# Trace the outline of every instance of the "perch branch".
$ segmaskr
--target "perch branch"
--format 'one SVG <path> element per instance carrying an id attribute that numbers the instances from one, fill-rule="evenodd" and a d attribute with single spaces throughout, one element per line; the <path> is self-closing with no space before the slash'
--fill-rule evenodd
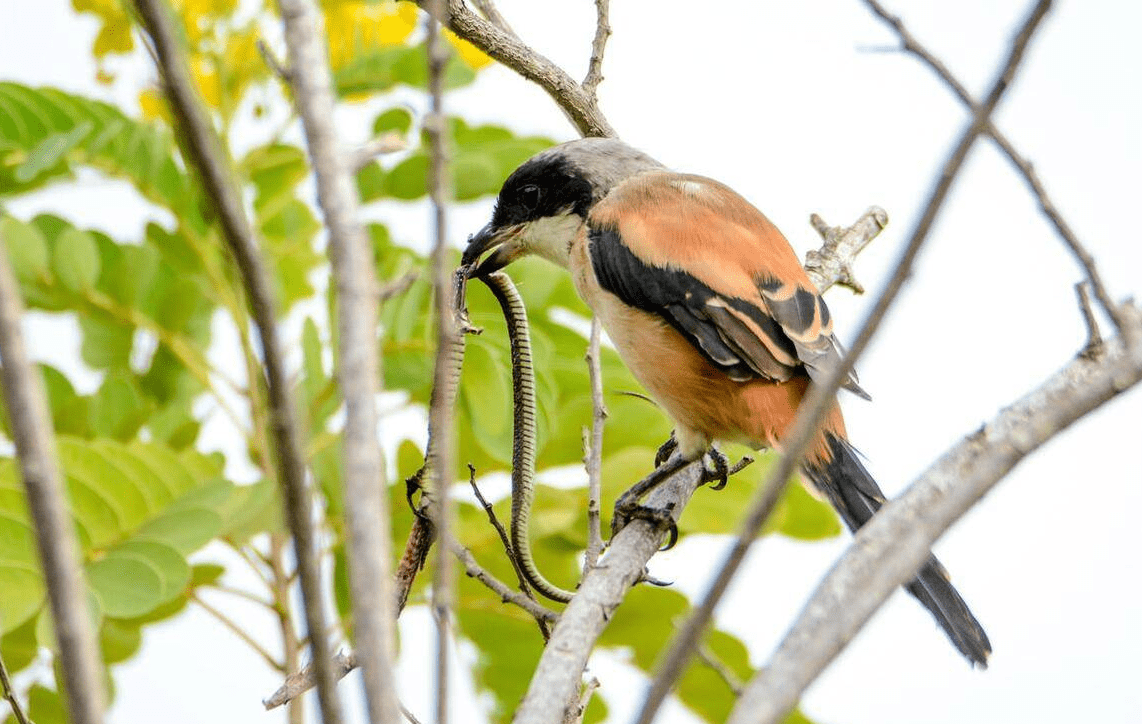
<path id="1" fill-rule="evenodd" d="M 850 350 L 821 384 L 813 384 L 797 415 L 785 442 L 785 452 L 751 503 L 737 538 L 703 599 L 676 635 L 653 682 L 637 721 L 641 724 L 648 724 L 682 671 L 717 605 L 773 507 L 844 380 L 853 368 L 855 361 L 867 346 L 910 274 L 915 259 L 923 245 L 972 146 L 989 125 L 991 115 L 1012 82 L 1032 36 L 1050 7 L 1052 0 L 1040 0 L 1024 23 L 984 103 L 976 108 L 972 119 L 964 130 L 937 178 L 895 271 L 864 323 Z"/>
<path id="2" fill-rule="evenodd" d="M 1103 342 L 1096 317 L 1093 310 L 1090 295 L 1090 285 L 1088 281 L 1076 283 L 1075 288 L 1080 308 L 1088 333 L 1087 342 L 1082 354 L 1090 356 L 1100 354 Z"/>
<path id="3" fill-rule="evenodd" d="M 1113 302 L 1102 281 L 1092 254 L 1085 247 L 1058 210 L 1030 162 L 1017 151 L 1007 137 L 990 122 L 986 131 L 1021 174 L 1039 204 L 1041 210 L 1051 223 L 1062 240 L 1085 271 L 1100 304 L 1119 330 L 1123 328 L 1122 319 L 1117 305 Z M 948 67 L 913 36 L 899 17 L 891 14 L 876 0 L 863 0 L 872 12 L 893 28 L 900 39 L 903 51 L 913 55 L 935 72 L 962 102 L 974 112 L 977 106 L 976 102 L 963 84 L 953 75 Z"/>
<path id="4" fill-rule="evenodd" d="M 293 93 L 303 127 L 317 183 L 318 201 L 324 216 L 335 287 L 339 348 L 338 379 L 345 405 L 342 458 L 344 497 L 353 503 L 345 507 L 350 591 L 353 612 L 355 652 L 363 668 L 363 686 L 370 718 L 377 722 L 395 722 L 399 716 L 393 669 L 395 631 L 390 556 L 391 525 L 384 466 L 377 437 L 378 420 L 375 404 L 380 376 L 377 352 L 377 283 L 371 245 L 359 218 L 359 199 L 351 169 L 340 148 L 334 123 L 335 97 L 324 32 L 324 18 L 312 0 L 279 0 L 291 73 Z"/>
<path id="5" fill-rule="evenodd" d="M 323 601 L 312 504 L 307 481 L 291 385 L 282 356 L 271 284 L 243 206 L 241 194 L 231 173 L 229 160 L 191 79 L 188 62 L 167 7 L 161 0 L 135 0 L 135 5 L 154 44 L 167 95 L 185 145 L 187 163 L 195 169 L 215 209 L 226 243 L 239 269 L 261 339 L 271 407 L 273 444 L 285 506 L 299 568 L 308 631 L 318 675 L 318 687 L 324 724 L 338 724 L 341 720 L 326 636 L 327 624 Z"/>
<path id="6" fill-rule="evenodd" d="M 925 560 L 934 541 L 1021 460 L 1078 419 L 1142 380 L 1142 345 L 1137 342 L 1142 331 L 1142 315 L 1136 307 L 1123 306 L 1124 316 L 1134 333 L 1120 335 L 1106 343 L 1102 354 L 1094 358 L 1083 354 L 940 457 L 899 498 L 886 504 L 856 535 L 850 547 L 818 587 L 766 667 L 748 685 L 729 720 L 733 724 L 763 724 L 780 722 L 806 688 L 897 587 L 913 576 Z"/>
<path id="7" fill-rule="evenodd" d="M 0 357 L 3 361 L 0 371 L 11 431 L 46 584 L 63 673 L 64 692 L 72 721 L 78 724 L 98 724 L 103 721 L 104 684 L 96 640 L 90 624 L 87 589 L 79 563 L 79 549 L 55 453 L 54 432 L 41 376 L 29 361 L 20 324 L 23 308 L 18 285 L 10 266 L 4 240 L 0 236 Z M 13 712 L 19 712 L 13 697 Z"/>

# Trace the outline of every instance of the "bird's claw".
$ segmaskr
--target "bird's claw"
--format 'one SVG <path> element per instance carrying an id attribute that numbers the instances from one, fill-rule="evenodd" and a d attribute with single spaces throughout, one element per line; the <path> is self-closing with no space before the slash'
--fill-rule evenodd
<path id="1" fill-rule="evenodd" d="M 640 504 L 633 500 L 625 500 L 623 495 L 616 504 L 612 519 L 611 532 L 612 538 L 632 521 L 638 519 L 645 520 L 651 523 L 656 529 L 664 529 L 668 535 L 667 543 L 660 550 L 668 550 L 676 544 L 679 536 L 676 522 L 673 517 L 673 503 L 663 508 L 657 508 Z"/>
<path id="2" fill-rule="evenodd" d="M 710 487 L 712 490 L 719 491 L 726 487 L 730 473 L 730 468 L 727 457 L 722 452 L 711 446 L 706 454 L 711 464 L 710 468 L 703 467 L 703 471 L 701 481 L 703 484 L 710 483 L 716 483 Z"/>
<path id="3" fill-rule="evenodd" d="M 636 583 L 646 583 L 653 586 L 660 587 L 668 587 L 673 585 L 673 581 L 668 581 L 651 576 L 645 567 L 641 575 Z"/>

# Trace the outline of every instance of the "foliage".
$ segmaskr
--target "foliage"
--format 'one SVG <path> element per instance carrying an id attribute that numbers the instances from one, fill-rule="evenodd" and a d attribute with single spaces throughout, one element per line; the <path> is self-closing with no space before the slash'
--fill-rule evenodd
<path id="1" fill-rule="evenodd" d="M 0 233 L 29 309 L 74 321 L 80 342 L 74 368 L 90 367 L 99 383 L 82 393 L 72 372 L 41 365 L 87 579 L 89 605 L 108 665 L 135 655 L 145 626 L 177 614 L 205 588 L 220 590 L 226 567 L 200 551 L 218 541 L 252 561 L 272 563 L 283 539 L 267 433 L 269 423 L 258 357 L 243 296 L 211 209 L 185 164 L 158 90 L 142 89 L 139 109 L 121 108 L 55 89 L 0 82 Z M 348 627 L 337 412 L 341 403 L 332 370 L 335 331 L 325 323 L 317 280 L 327 274 L 305 152 L 273 128 L 233 162 L 274 278 L 281 315 L 301 321 L 296 382 L 309 434 L 306 451 L 323 499 L 335 570 L 335 599 Z M 412 135 L 412 148 L 394 158 L 370 162 L 356 176 L 362 200 L 378 209 L 425 199 L 428 151 L 409 111 L 385 95 L 395 87 L 425 86 L 424 50 L 413 35 L 419 12 L 412 3 L 325 0 L 337 92 L 346 100 L 372 99 L 381 103 L 372 130 Z M 556 308 L 585 320 L 587 314 L 568 277 L 541 261 L 523 261 L 511 269 L 529 310 L 537 385 L 540 466 L 549 469 L 580 464 L 591 406 L 582 335 L 551 314 Z M 198 85 L 225 139 L 243 112 L 260 118 L 277 82 L 255 45 L 266 24 L 276 22 L 266 10 L 240 12 L 234 0 L 180 0 L 177 4 Z M 473 464 L 482 475 L 508 469 L 512 436 L 510 360 L 502 315 L 488 291 L 473 283 L 469 298 L 472 320 L 486 331 L 469 341 L 457 408 L 458 461 Z M 401 242 L 418 232 L 375 223 L 368 227 L 381 280 L 419 273 L 412 286 L 380 307 L 383 386 L 406 393 L 408 405 L 428 403 L 434 354 L 427 260 Z M 10 453 L 0 461 L 0 653 L 11 670 L 22 670 L 54 642 L 18 471 Z M 507 720 L 543 646 L 534 622 L 468 578 L 459 587 L 458 629 L 478 652 L 474 675 L 494 701 L 494 719 Z M 114 237 L 61 214 L 22 219 L 4 212 L 3 202 L 94 173 L 127 182 L 168 221 L 149 224 L 138 238 Z M 670 433 L 665 416 L 644 400 L 623 393 L 640 387 L 609 348 L 602 357 L 609 416 L 604 460 L 605 502 L 646 473 L 657 445 Z M 520 162 L 554 141 L 449 118 L 452 186 L 458 202 L 489 197 Z M 536 560 L 552 579 L 569 588 L 577 578 L 586 529 L 586 489 L 540 486 L 533 518 Z M 605 633 L 602 645 L 628 651 L 635 666 L 650 672 L 668 631 L 689 605 L 676 591 L 641 588 L 634 590 Z M 720 492 L 699 491 L 682 520 L 680 533 L 726 533 L 766 467 L 764 458 Z M 101 26 L 93 48 L 101 80 L 113 82 L 105 57 L 137 50 L 130 17 L 119 0 L 74 0 L 76 11 L 95 15 Z M 795 485 L 782 502 L 769 530 L 808 540 L 837 534 L 834 514 Z M 696 663 L 683 677 L 677 696 L 707 722 L 725 719 L 733 694 L 710 668 Z M 464 503 L 460 510 L 460 536 L 483 565 L 505 581 L 514 577 L 483 511 Z M 268 614 L 296 616 L 282 571 L 258 564 Z M 453 37 L 456 52 L 446 71 L 450 88 L 472 83 L 488 59 Z M 745 645 L 724 631 L 711 631 L 706 644 L 727 667 L 745 677 L 751 668 Z M 39 722 L 63 721 L 61 702 L 53 689 L 37 684 L 27 694 L 32 717 Z M 220 416 L 242 445 L 210 454 L 201 452 L 203 425 Z M 221 367 L 208 352 L 220 328 L 239 341 L 238 368 Z M 391 486 L 395 549 L 401 551 L 411 520 L 400 484 Z M 401 476 L 413 473 L 424 454 L 406 439 L 397 462 Z M 237 484 L 227 471 L 255 470 L 255 483 Z M 597 696 L 587 720 L 601 719 L 606 704 Z M 424 573 L 412 601 L 422 600 Z M 495 506 L 505 521 L 507 500 Z"/>

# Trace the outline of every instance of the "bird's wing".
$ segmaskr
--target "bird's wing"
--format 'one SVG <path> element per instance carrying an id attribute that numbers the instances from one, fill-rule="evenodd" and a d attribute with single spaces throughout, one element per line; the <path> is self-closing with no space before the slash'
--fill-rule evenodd
<path id="1" fill-rule="evenodd" d="M 819 378 L 839 362 L 843 351 L 833 334 L 831 316 L 784 237 L 760 212 L 728 187 L 703 177 L 657 171 L 632 178 L 617 187 L 594 207 L 588 219 L 590 262 L 601 287 L 619 297 L 624 303 L 662 317 L 679 331 L 715 365 L 736 381 L 760 377 L 784 382 L 802 369 L 813 378 Z M 844 386 L 867 398 L 852 374 Z"/>

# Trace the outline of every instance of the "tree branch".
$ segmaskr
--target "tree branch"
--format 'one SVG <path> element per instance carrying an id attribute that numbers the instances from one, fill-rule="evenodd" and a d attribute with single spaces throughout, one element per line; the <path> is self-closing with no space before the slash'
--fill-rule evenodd
<path id="1" fill-rule="evenodd" d="M 601 324 L 598 317 L 594 316 L 586 355 L 592 398 L 592 423 L 589 440 L 585 446 L 585 467 L 588 478 L 588 542 L 585 555 L 583 575 L 596 566 L 603 548 L 601 528 L 601 464 L 604 428 L 608 412 L 604 404 L 600 355 Z"/>
<path id="2" fill-rule="evenodd" d="M 339 724 L 341 717 L 330 659 L 312 509 L 290 381 L 286 373 L 277 330 L 272 287 L 242 203 L 242 199 L 220 140 L 191 80 L 187 59 L 168 11 L 162 0 L 133 0 L 155 49 L 166 92 L 185 145 L 187 164 L 196 171 L 217 214 L 225 240 L 238 267 L 260 335 L 269 390 L 274 448 L 286 512 L 298 561 L 308 631 L 318 674 L 318 687 L 324 724 Z"/>
<path id="3" fill-rule="evenodd" d="M 1049 196 L 1030 161 L 1020 155 L 1008 139 L 990 122 L 986 131 L 1020 173 L 1038 202 L 1041 210 L 1051 223 L 1062 240 L 1085 271 L 1098 301 L 1120 332 L 1124 327 L 1117 305 L 1113 302 L 1102 281 L 1093 257 L 1067 223 Z M 939 58 L 935 56 L 910 33 L 899 17 L 891 14 L 876 0 L 863 0 L 872 12 L 892 27 L 899 37 L 904 51 L 915 56 L 937 74 L 940 78 L 968 108 L 974 112 L 977 104 L 965 87 Z"/>
<path id="4" fill-rule="evenodd" d="M 399 715 L 393 669 L 395 631 L 391 571 L 391 524 L 384 467 L 377 438 L 378 422 L 375 403 L 380 376 L 377 352 L 377 284 L 371 244 L 359 219 L 359 199 L 350 167 L 339 145 L 334 122 L 335 100 L 324 32 L 324 19 L 312 0 L 279 0 L 291 70 L 290 78 L 317 182 L 318 202 L 323 211 L 335 284 L 339 347 L 338 378 L 346 408 L 342 453 L 344 497 L 353 503 L 345 508 L 349 572 L 355 651 L 363 669 L 363 681 L 368 710 L 374 722 L 396 722 Z"/>
<path id="5" fill-rule="evenodd" d="M 909 242 L 888 284 L 869 314 L 851 348 L 837 367 L 831 370 L 823 383 L 812 385 L 784 442 L 785 452 L 755 496 L 745 516 L 738 536 L 703 599 L 676 635 L 668 650 L 659 673 L 654 680 L 638 719 L 639 724 L 649 724 L 683 669 L 722 596 L 779 497 L 825 414 L 834 403 L 835 396 L 874 334 L 911 273 L 912 266 L 929 233 L 955 179 L 975 141 L 988 127 L 991 115 L 1012 81 L 1032 35 L 1050 8 L 1051 0 L 1040 0 L 1024 23 L 984 103 L 976 108 L 974 115 L 947 159 L 925 204 L 924 211 L 911 234 Z"/>
<path id="6" fill-rule="evenodd" d="M 1085 415 L 1142 380 L 1142 315 L 1136 307 L 1122 306 L 1124 318 L 1134 334 L 1123 334 L 1107 342 L 1103 353 L 1093 358 L 1083 354 L 943 455 L 897 499 L 888 503 L 856 535 L 852 544 L 814 593 L 767 666 L 749 683 L 729 720 L 732 724 L 764 724 L 780 722 L 804 690 L 897 587 L 913 576 L 925 561 L 935 540 L 1027 455 Z"/>
<path id="7" fill-rule="evenodd" d="M 18 285 L 10 266 L 4 240 L 0 236 L 0 357 L 3 361 L 0 372 L 10 425 L 47 589 L 63 674 L 64 692 L 72 721 L 78 724 L 98 724 L 103 721 L 104 703 L 103 674 L 95 637 L 90 624 L 87 589 L 79 563 L 79 548 L 55 453 L 54 431 L 41 377 L 29 361 L 20 324 L 23 308 Z"/>
<path id="8" fill-rule="evenodd" d="M 609 0 L 595 0 L 597 18 L 595 35 L 593 39 L 587 73 L 582 83 L 582 88 L 591 100 L 597 104 L 597 88 L 603 79 L 602 70 L 602 64 L 606 43 L 612 32 L 609 22 Z"/>
<path id="9" fill-rule="evenodd" d="M 463 0 L 448 0 L 450 18 L 448 24 L 451 30 L 497 61 L 544 89 L 564 112 L 583 136 L 613 136 L 617 135 L 602 113 L 594 97 L 561 68 L 523 43 L 513 32 L 472 12 Z M 417 0 L 422 5 L 428 0 Z"/>

